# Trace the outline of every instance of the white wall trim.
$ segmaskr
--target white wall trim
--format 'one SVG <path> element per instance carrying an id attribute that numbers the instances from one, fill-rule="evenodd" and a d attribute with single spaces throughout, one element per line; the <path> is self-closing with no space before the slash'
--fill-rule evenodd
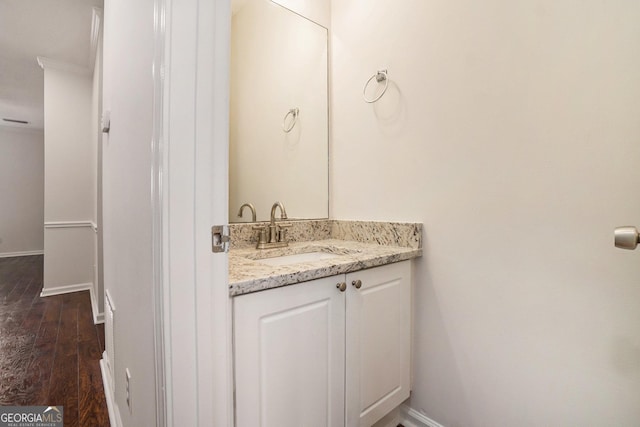
<path id="1" fill-rule="evenodd" d="M 63 228 L 73 228 L 90 227 L 94 232 L 98 232 L 98 227 L 96 223 L 88 220 L 82 221 L 54 221 L 44 222 L 44 229 Z"/>
<path id="2" fill-rule="evenodd" d="M 40 297 L 45 297 L 70 293 L 88 290 L 91 292 L 91 290 L 93 287 L 93 283 L 82 283 L 78 284 L 75 284 L 63 286 L 48 288 L 43 288 L 41 292 Z"/>
<path id="3" fill-rule="evenodd" d="M 230 5 L 229 1 L 167 0 L 165 48 L 165 85 L 163 105 L 163 192 L 163 274 L 162 289 L 165 303 L 163 309 L 167 415 L 166 426 L 199 425 L 233 427 L 233 397 L 231 315 L 231 305 L 227 287 L 228 254 L 211 254 L 210 227 L 214 224 L 226 224 L 228 220 L 228 111 L 230 28 Z"/>
<path id="4" fill-rule="evenodd" d="M 119 412 L 115 403 L 113 391 L 110 386 L 111 382 L 108 378 L 109 372 L 106 366 L 105 358 L 106 356 L 105 352 L 103 352 L 103 357 L 100 361 L 100 365 L 106 401 L 108 409 L 110 424 L 113 427 L 122 427 L 123 425 Z"/>
<path id="5" fill-rule="evenodd" d="M 90 298 L 94 323 L 95 324 L 100 324 L 104 323 L 104 312 L 100 312 L 98 307 L 97 296 L 93 285 L 90 289 Z"/>
<path id="6" fill-rule="evenodd" d="M 70 72 L 82 75 L 90 76 L 93 73 L 88 68 L 73 64 L 40 56 L 38 56 L 37 61 L 40 67 L 44 70 L 48 68 L 57 70 Z"/>
<path id="7" fill-rule="evenodd" d="M 91 26 L 90 39 L 89 69 L 93 70 L 94 68 L 99 40 L 100 30 L 101 32 L 102 14 L 102 8 L 97 7 L 92 7 L 92 12 Z"/>
<path id="8" fill-rule="evenodd" d="M 17 257 L 26 256 L 41 255 L 45 254 L 43 250 L 35 250 L 33 251 L 28 251 L 12 252 L 8 252 L 0 253 L 0 258 Z"/>
<path id="9" fill-rule="evenodd" d="M 403 404 L 400 408 L 401 423 L 406 427 L 445 427 L 419 412 L 408 406 Z"/>
<path id="10" fill-rule="evenodd" d="M 163 182 L 165 161 L 164 126 L 164 101 L 165 79 L 163 71 L 165 67 L 165 30 L 166 26 L 167 4 L 170 0 L 154 0 L 154 51 L 152 71 L 153 89 L 153 131 L 151 147 L 152 154 L 151 187 L 152 218 L 151 222 L 152 230 L 152 263 L 153 285 L 155 375 L 156 387 L 155 393 L 156 403 L 156 426 L 161 427 L 167 426 L 168 401 L 171 397 L 170 364 L 167 360 L 165 334 L 165 280 L 163 267 L 164 255 L 164 212 L 165 194 L 163 190 Z"/>

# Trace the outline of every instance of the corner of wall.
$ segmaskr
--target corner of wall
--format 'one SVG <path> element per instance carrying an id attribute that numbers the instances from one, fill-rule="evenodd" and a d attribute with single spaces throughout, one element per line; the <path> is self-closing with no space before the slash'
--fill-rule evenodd
<path id="1" fill-rule="evenodd" d="M 444 427 L 444 426 L 426 416 L 405 404 L 400 406 L 400 417 L 402 425 L 406 427 Z"/>

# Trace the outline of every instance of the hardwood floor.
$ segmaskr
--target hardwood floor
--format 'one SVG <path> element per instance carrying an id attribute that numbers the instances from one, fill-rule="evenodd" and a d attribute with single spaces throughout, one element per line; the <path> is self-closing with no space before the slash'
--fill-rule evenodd
<path id="1" fill-rule="evenodd" d="M 64 406 L 64 426 L 94 427 L 109 426 L 108 412 L 105 399 L 99 363 L 104 347 L 104 326 L 93 324 L 89 291 L 42 298 L 39 295 L 42 288 L 43 256 L 28 256 L 11 258 L 0 258 L 0 406 L 19 405 Z"/>

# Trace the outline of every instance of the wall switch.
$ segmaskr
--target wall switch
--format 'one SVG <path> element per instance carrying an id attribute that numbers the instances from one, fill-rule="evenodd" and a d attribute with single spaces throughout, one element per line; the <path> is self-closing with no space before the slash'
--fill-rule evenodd
<path id="1" fill-rule="evenodd" d="M 126 368 L 125 372 L 126 376 L 126 380 L 125 384 L 126 390 L 126 402 L 129 409 L 129 412 L 132 413 L 131 391 L 131 374 L 128 368 Z"/>

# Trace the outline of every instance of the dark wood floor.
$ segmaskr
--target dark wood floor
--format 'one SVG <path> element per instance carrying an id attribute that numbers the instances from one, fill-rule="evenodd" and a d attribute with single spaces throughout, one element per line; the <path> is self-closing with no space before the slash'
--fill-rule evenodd
<path id="1" fill-rule="evenodd" d="M 102 325 L 93 325 L 89 292 L 87 291 L 43 298 L 39 296 L 42 288 L 43 256 L 27 256 L 29 257 L 0 258 L 0 406 L 15 405 L 64 406 L 64 426 L 108 426 L 109 422 L 99 363 L 104 346 L 104 329 Z"/>

